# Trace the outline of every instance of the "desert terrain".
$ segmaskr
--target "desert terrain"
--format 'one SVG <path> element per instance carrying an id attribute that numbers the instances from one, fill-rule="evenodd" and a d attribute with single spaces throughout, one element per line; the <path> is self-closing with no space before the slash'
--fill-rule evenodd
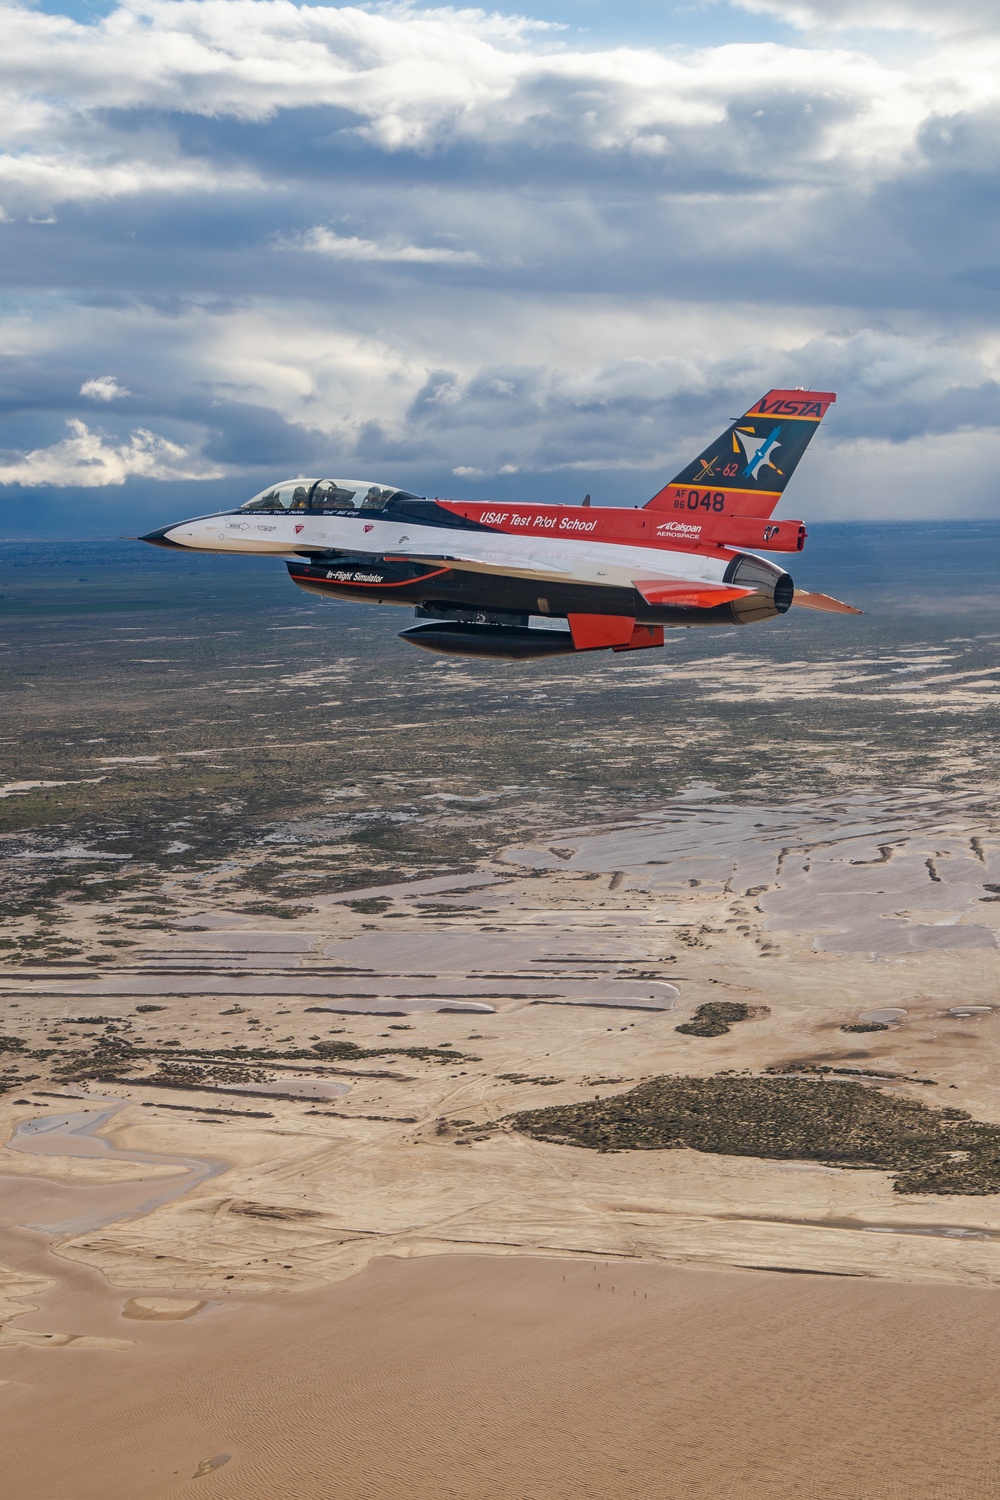
<path id="1" fill-rule="evenodd" d="M 169 601 L 160 571 L 140 599 L 108 592 L 64 620 L 51 608 L 46 572 L 25 575 L 4 658 L 17 715 L 6 753 L 0 1024 L 1 1397 L 11 1418 L 17 1500 L 185 1495 L 536 1496 L 989 1494 L 995 1486 L 993 1318 L 1000 1263 L 1000 1203 L 985 1159 L 1000 1119 L 1000 823 L 995 810 L 997 639 L 940 608 L 918 622 L 898 610 L 837 639 L 826 624 L 708 646 L 691 632 L 659 663 L 544 663 L 503 679 L 482 664 L 418 663 L 404 682 L 393 635 L 366 636 L 360 611 L 282 605 L 261 573 L 259 598 Z M 847 1102 L 858 1088 L 965 1133 L 934 1160 L 955 1191 L 913 1190 L 904 1153 L 875 1166 L 833 1141 L 797 1148 L 794 1122 L 756 1155 L 738 1108 L 702 1149 L 588 1149 L 581 1139 L 527 1128 L 539 1111 L 593 1110 L 658 1080 L 724 1077 L 738 1090 L 769 1079 Z M 57 1450 L 40 1453 L 36 1432 L 55 1401 L 64 1429 Z M 400 1413 L 388 1436 L 372 1427 L 371 1406 Z"/>

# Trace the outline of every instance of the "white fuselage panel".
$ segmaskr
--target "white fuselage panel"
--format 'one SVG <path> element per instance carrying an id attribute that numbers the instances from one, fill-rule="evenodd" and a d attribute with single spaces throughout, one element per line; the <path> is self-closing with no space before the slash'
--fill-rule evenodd
<path id="1" fill-rule="evenodd" d="M 302 512 L 289 515 L 232 513 L 197 519 L 164 530 L 165 540 L 195 550 L 292 557 L 329 550 L 435 559 L 454 559 L 481 571 L 629 588 L 635 580 L 665 578 L 721 583 L 730 559 L 683 551 L 559 537 L 512 535 L 506 533 L 420 525 L 412 521 L 361 515 L 313 514 Z"/>

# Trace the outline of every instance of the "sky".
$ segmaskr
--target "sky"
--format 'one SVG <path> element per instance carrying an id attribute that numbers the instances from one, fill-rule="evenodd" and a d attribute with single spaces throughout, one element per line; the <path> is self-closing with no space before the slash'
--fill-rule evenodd
<path id="1" fill-rule="evenodd" d="M 46 0 L 0 6 L 0 537 L 118 535 L 236 504 L 278 479 L 302 474 L 362 478 L 433 495 L 640 504 L 769 387 L 836 390 L 838 397 L 780 510 L 807 521 L 1000 517 L 1000 26 L 994 0 L 659 0 L 552 0 L 496 11 L 414 4 L 322 5 L 273 0 Z"/>

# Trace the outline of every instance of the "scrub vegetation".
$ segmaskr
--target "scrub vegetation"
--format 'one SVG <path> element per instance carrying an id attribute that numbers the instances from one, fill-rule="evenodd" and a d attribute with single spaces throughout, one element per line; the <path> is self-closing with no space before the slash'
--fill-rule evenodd
<path id="1" fill-rule="evenodd" d="M 733 1024 L 770 1014 L 767 1006 L 753 1006 L 740 1002 L 724 1001 L 705 1003 L 698 1007 L 691 1021 L 679 1025 L 674 1029 L 681 1034 L 703 1037 L 714 1037 L 728 1033 Z"/>
<path id="2" fill-rule="evenodd" d="M 445 1065 L 482 1060 L 449 1046 L 401 1046 L 367 1047 L 348 1041 L 321 1040 L 311 1046 L 285 1049 L 243 1045 L 213 1048 L 190 1048 L 175 1039 L 155 1046 L 135 1040 L 131 1021 L 96 1017 L 85 1019 L 85 1024 L 104 1024 L 104 1030 L 85 1047 L 63 1049 L 53 1072 L 64 1081 L 123 1079 L 126 1070 L 134 1083 L 146 1078 L 154 1082 L 190 1086 L 200 1082 L 214 1084 L 264 1082 L 270 1076 L 260 1069 L 271 1063 L 329 1064 L 378 1059 L 406 1058 Z M 45 1060 L 52 1056 L 54 1049 L 43 1049 L 29 1055 Z M 155 1065 L 155 1072 L 138 1074 L 134 1069 Z M 0 1051 L 4 1042 L 15 1043 L 16 1038 L 0 1038 Z"/>
<path id="3" fill-rule="evenodd" d="M 219 908 L 269 930 L 307 920 L 318 897 L 340 896 L 363 930 L 388 929 L 405 913 L 367 888 L 476 870 L 508 844 L 537 847 L 539 864 L 574 873 L 565 830 L 630 818 L 702 783 L 742 802 L 797 795 L 808 762 L 811 795 L 831 797 L 904 784 L 945 792 L 980 786 L 997 742 L 997 697 L 951 682 L 995 667 L 994 640 L 956 604 L 965 575 L 935 544 L 922 565 L 898 556 L 899 568 L 941 607 L 919 617 L 886 610 L 845 622 L 798 613 L 750 631 L 677 631 L 662 650 L 513 665 L 431 658 L 396 641 L 408 611 L 326 603 L 295 592 L 279 562 L 177 556 L 132 544 L 13 545 L 1 567 L 0 693 L 8 710 L 0 760 L 0 973 L 60 982 L 144 972 L 144 944 L 179 918 Z M 236 1000 L 219 1014 L 237 1018 L 247 1046 L 200 1054 L 166 1037 L 154 1003 L 134 1007 L 154 1037 L 95 1016 L 51 1034 L 0 1057 L 11 1076 L 43 1061 L 64 1080 L 190 1068 L 220 1070 L 419 1055 L 382 1046 L 323 1053 L 316 1047 L 274 1048 Z M 679 1030 L 691 1037 L 719 1037 L 752 1009 L 722 1000 L 703 1006 Z M 432 926 L 469 911 L 443 890 L 415 908 Z M 919 658 L 935 669 L 920 685 L 920 715 L 898 691 Z M 955 757 L 974 706 L 979 740 L 974 764 Z M 639 956 L 622 978 L 670 978 Z M 520 1058 L 524 1079 L 541 1088 L 554 1080 Z M 463 1065 L 460 1054 L 433 1048 L 422 1061 Z M 694 928 L 676 933 L 686 950 L 700 944 Z"/>
<path id="4" fill-rule="evenodd" d="M 410 612 L 331 604 L 296 592 L 279 562 L 188 557 L 125 544 L 19 545 L 8 549 L 0 581 L 5 598 L 0 689 L 18 736 L 1 746 L 0 840 L 8 859 L 0 881 L 0 913 L 14 963 L 39 922 L 51 921 L 32 958 L 85 956 L 58 952 L 58 915 L 66 903 L 141 902 L 148 922 L 169 915 L 176 894 L 211 873 L 214 895 L 260 916 L 287 917 L 308 897 L 474 867 L 500 846 L 576 822 L 629 815 L 700 782 L 747 801 L 793 791 L 808 760 L 815 795 L 924 782 L 942 791 L 961 785 L 964 769 L 947 748 L 967 727 L 968 707 L 923 690 L 920 716 L 887 694 L 899 652 L 913 651 L 913 619 L 882 611 L 850 622 L 792 615 L 755 631 L 675 631 L 664 650 L 516 665 L 429 658 L 397 641 Z M 942 652 L 960 676 L 993 664 L 992 644 L 943 607 L 921 621 L 923 649 Z M 946 564 L 937 548 L 928 578 L 907 561 L 908 575 L 953 602 Z M 985 702 L 979 718 L 983 774 L 997 710 Z"/>
<path id="5" fill-rule="evenodd" d="M 711 1077 L 662 1076 L 611 1098 L 525 1111 L 507 1117 L 506 1124 L 539 1140 L 601 1151 L 692 1149 L 706 1153 L 769 1159 L 815 1161 L 846 1168 L 883 1170 L 893 1174 L 896 1193 L 985 1195 L 1000 1192 L 1000 1126 L 977 1121 L 961 1109 L 931 1109 L 923 1104 L 859 1082 L 721 1074 Z"/>

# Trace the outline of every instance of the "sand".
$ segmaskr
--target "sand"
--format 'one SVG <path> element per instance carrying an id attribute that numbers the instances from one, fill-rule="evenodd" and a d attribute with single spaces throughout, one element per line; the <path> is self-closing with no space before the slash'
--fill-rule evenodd
<path id="1" fill-rule="evenodd" d="M 347 897 L 311 905 L 277 934 L 198 889 L 169 925 L 145 936 L 99 979 L 71 965 L 9 969 L 0 981 L 4 1028 L 40 1047 L 86 1045 L 104 1023 L 83 1020 L 97 1009 L 137 1042 L 206 1050 L 238 1044 L 299 1051 L 246 1077 L 207 1079 L 203 1088 L 116 1082 L 105 1090 L 124 1102 L 97 1133 L 126 1157 L 73 1158 L 3 1150 L 8 1173 L 121 1193 L 96 1219 L 104 1229 L 66 1234 L 60 1258 L 98 1269 L 125 1293 L 175 1295 L 316 1288 L 353 1275 L 373 1257 L 422 1253 L 612 1254 L 715 1267 L 774 1266 L 983 1287 L 1000 1281 L 1000 1202 L 990 1198 L 900 1198 L 887 1174 L 674 1151 L 607 1156 L 466 1128 L 495 1124 L 515 1110 L 579 1101 L 660 1074 L 830 1064 L 899 1075 L 892 1085 L 920 1099 L 1000 1121 L 996 947 L 929 946 L 909 952 L 827 952 L 821 945 L 847 916 L 826 897 L 871 901 L 872 922 L 923 931 L 926 905 L 957 891 L 966 909 L 932 929 L 941 945 L 988 928 L 992 945 L 1000 907 L 991 897 L 1000 840 L 982 811 L 927 793 L 738 807 L 700 792 L 643 817 L 565 833 L 535 850 L 511 849 L 481 874 L 396 888 L 385 911 L 354 911 Z M 156 1185 L 129 1188 L 138 1162 L 149 1179 L 188 1163 L 223 1163 L 223 1169 L 141 1215 Z M 25 1091 L 0 1100 L 3 1138 L 23 1146 L 28 1121 L 52 1119 L 69 1106 Z M 701 1003 L 739 999 L 756 1017 L 711 1040 L 677 1033 Z M 245 939 L 283 942 L 299 969 L 279 975 L 227 974 Z M 301 1054 L 329 1036 L 381 1055 L 311 1067 Z M 146 966 L 192 957 L 192 938 L 206 939 L 201 975 L 168 976 Z M 857 1034 L 840 1029 L 870 1015 L 893 1019 L 886 1031 Z M 452 1042 L 455 1058 L 393 1055 L 392 1047 L 439 1048 Z M 84 1224 L 75 1208 L 22 1222 Z M 94 924 L 101 913 L 67 904 L 67 921 Z M 164 1008 L 147 1015 L 137 1007 L 152 991 Z M 269 1088 L 263 1102 L 231 1090 Z M 130 1077 L 154 1066 L 122 1065 Z"/>
<path id="2" fill-rule="evenodd" d="M 19 1349 L 8 1354 L 12 1383 L 0 1391 L 5 1424 L 4 1494 L 22 1500 L 223 1500 L 706 1500 L 827 1500 L 986 1500 L 1000 1486 L 1000 1302 L 992 1292 L 813 1277 L 657 1268 L 637 1264 L 465 1258 L 378 1262 L 348 1283 L 324 1291 L 211 1308 L 188 1320 L 124 1324 L 136 1342 L 129 1352 Z"/>
<path id="3" fill-rule="evenodd" d="M 122 1310 L 122 1316 L 132 1319 L 145 1320 L 178 1320 L 187 1318 L 199 1311 L 205 1304 L 198 1300 L 158 1297 L 129 1298 Z"/>
<path id="4" fill-rule="evenodd" d="M 664 812 L 605 831 L 584 829 L 545 848 L 508 851 L 510 862 L 552 870 L 560 861 L 571 870 L 628 873 L 630 887 L 676 894 L 683 885 L 715 887 L 736 905 L 740 897 L 754 896 L 765 931 L 813 938 L 815 950 L 878 955 L 939 949 L 997 948 L 995 922 L 988 922 L 990 882 L 1000 879 L 1000 839 L 980 816 L 970 819 L 967 808 L 923 790 L 876 798 L 855 793 L 831 803 L 803 800 L 778 807 L 729 805 L 694 796 L 680 800 Z"/>
<path id="5" fill-rule="evenodd" d="M 658 1073 L 830 1065 L 873 1070 L 906 1095 L 1000 1121 L 996 830 L 978 813 L 923 795 L 747 809 L 691 797 L 653 814 L 508 851 L 479 876 L 395 888 L 376 912 L 327 898 L 273 932 L 201 887 L 97 976 L 77 963 L 11 966 L 0 977 L 2 1027 L 59 1061 L 105 1029 L 183 1061 L 242 1044 L 283 1054 L 256 1067 L 168 1088 L 143 1054 L 122 1064 L 131 1081 L 84 1085 L 85 1099 L 26 1052 L 18 1066 L 35 1074 L 1 1100 L 0 1260 L 0 1404 L 11 1428 L 10 1500 L 141 1500 L 190 1495 L 356 1500 L 420 1496 L 485 1500 L 652 1496 L 971 1497 L 996 1493 L 996 1290 L 1000 1283 L 1000 1199 L 895 1195 L 887 1173 L 673 1151 L 606 1155 L 533 1141 L 503 1127 L 510 1112 L 617 1092 Z M 712 1039 L 677 1033 L 701 1003 L 745 1001 L 755 1017 Z M 309 1059 L 310 1044 L 328 1038 L 357 1044 L 363 1054 Z M 67 904 L 67 922 L 99 941 L 101 913 Z M 869 1015 L 889 1023 L 884 1032 L 843 1032 Z M 58 1413 L 58 1443 L 36 1441 Z"/>
<path id="6" fill-rule="evenodd" d="M 90 1086 L 125 1102 L 97 1128 L 111 1149 L 89 1157 L 0 1149 L 0 1315 L 9 1347 L 0 1350 L 2 1500 L 156 1500 L 159 1495 L 378 1500 L 380 1496 L 543 1497 L 994 1497 L 1000 1198 L 899 1198 L 885 1174 L 672 1152 L 606 1157 L 474 1128 L 516 1111 L 625 1089 L 650 1073 L 838 1065 L 935 1081 L 882 1085 L 1000 1122 L 999 851 L 991 731 L 999 669 L 983 625 L 986 596 L 929 622 L 938 646 L 918 640 L 945 587 L 902 616 L 887 594 L 855 640 L 819 644 L 811 618 L 750 636 L 677 632 L 666 650 L 535 666 L 517 682 L 486 664 L 420 661 L 404 671 L 348 606 L 311 625 L 178 613 L 173 580 L 169 615 L 48 626 L 34 615 L 10 658 L 25 746 L 4 776 L 12 881 L 104 872 L 121 890 L 76 892 L 5 924 L 17 946 L 0 954 L 0 1031 L 26 1040 L 2 1061 L 19 1080 L 0 1101 L 0 1144 L 24 1121 L 85 1109 L 65 1095 L 74 1062 L 114 1020 L 131 1077 L 163 1060 L 242 1046 L 286 1053 L 261 1067 Z M 311 1076 L 349 1086 L 333 1101 L 240 1097 L 228 1088 Z M 674 1030 L 713 999 L 742 1001 L 757 1017 L 709 1039 Z M 378 1050 L 409 1043 L 426 1055 L 305 1060 L 317 1038 Z M 169 649 L 176 672 L 128 665 L 138 649 Z M 680 992 L 672 1008 L 650 1013 L 634 1001 L 670 985 Z M 894 1017 L 884 1032 L 844 1032 L 873 1010 Z M 556 1002 L 589 998 L 620 1001 L 616 1010 Z M 485 1007 L 474 1016 L 438 1013 L 454 1003 Z"/>

